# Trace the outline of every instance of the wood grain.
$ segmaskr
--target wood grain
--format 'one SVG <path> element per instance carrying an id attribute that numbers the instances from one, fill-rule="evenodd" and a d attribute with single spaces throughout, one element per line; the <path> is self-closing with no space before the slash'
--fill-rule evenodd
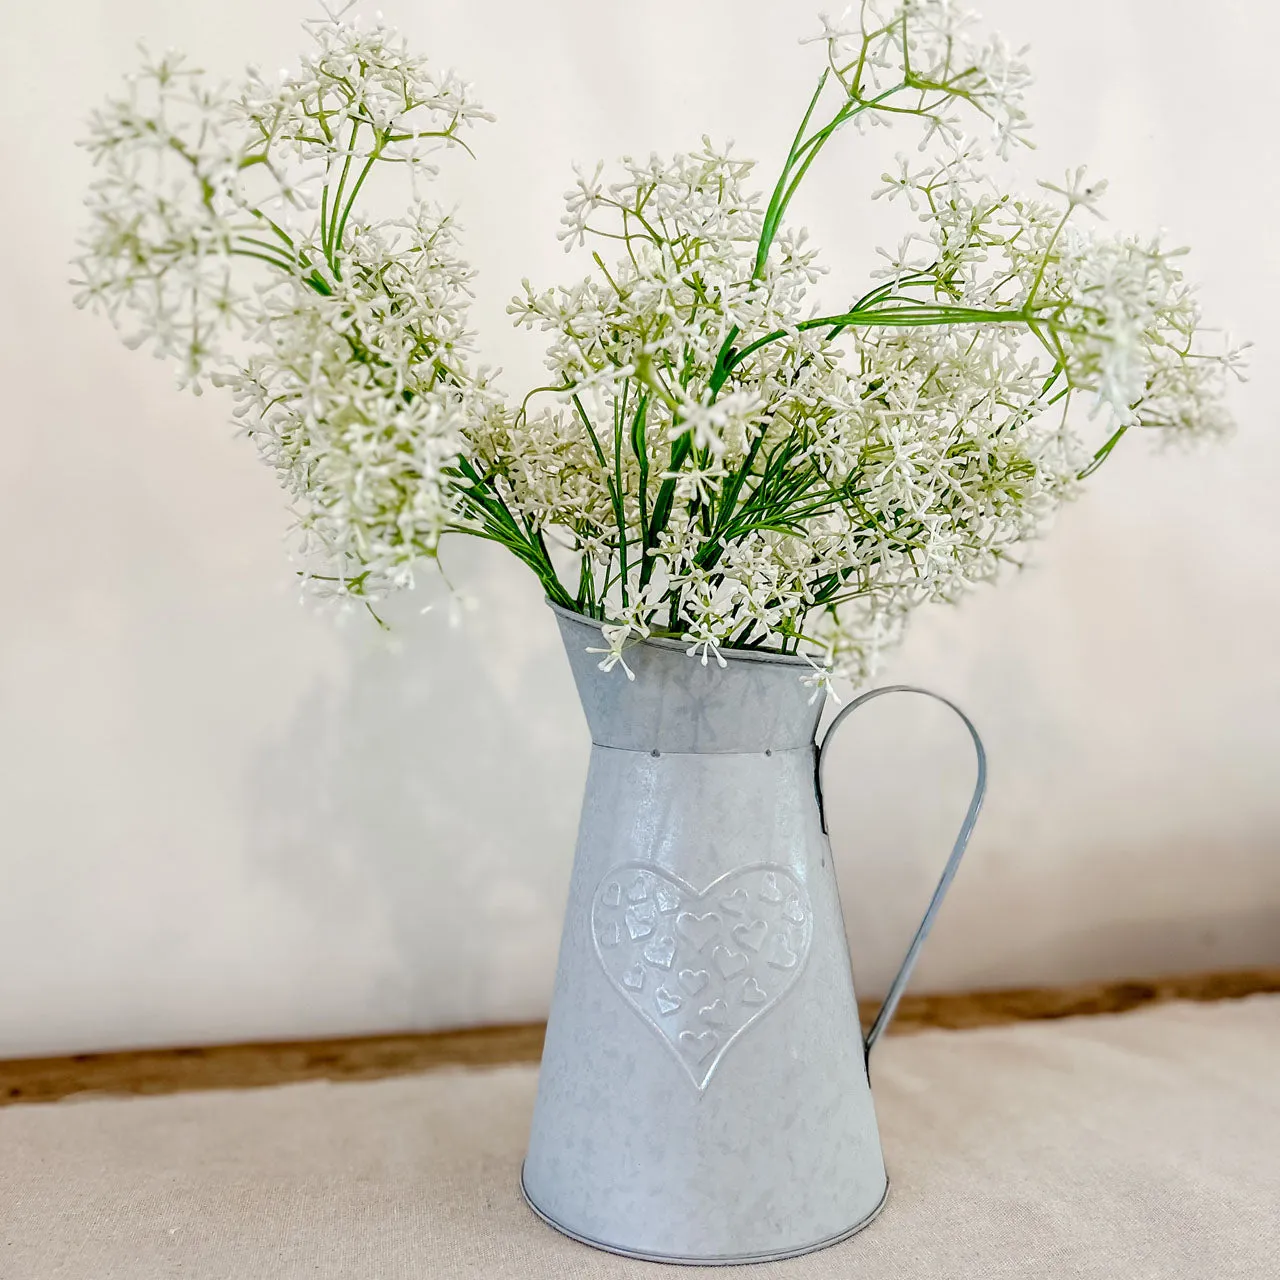
<path id="1" fill-rule="evenodd" d="M 251 1088 L 320 1079 L 340 1081 L 377 1079 L 448 1067 L 481 1067 L 538 1061 L 545 1026 L 532 1023 L 431 1032 L 337 1039 L 157 1049 L 0 1061 L 0 1105 L 55 1101 L 78 1094 L 153 1095 L 198 1090 Z M 1280 990 L 1280 968 L 1082 985 L 1052 989 L 1034 988 L 904 997 L 890 1032 L 900 1035 L 932 1028 L 957 1030 L 1016 1022 L 1124 1012 L 1145 1005 L 1174 1000 L 1214 1001 Z M 877 1006 L 872 1002 L 862 1006 L 864 1025 L 874 1017 Z"/>

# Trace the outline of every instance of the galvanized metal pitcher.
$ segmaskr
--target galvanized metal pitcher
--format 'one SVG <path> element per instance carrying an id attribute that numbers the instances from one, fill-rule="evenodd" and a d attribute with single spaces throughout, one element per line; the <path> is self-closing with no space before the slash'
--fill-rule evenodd
<path id="1" fill-rule="evenodd" d="M 803 682 L 804 659 L 737 651 L 704 665 L 671 641 L 645 641 L 626 652 L 635 680 L 598 670 L 599 624 L 556 608 L 593 744 L 523 1186 L 529 1205 L 553 1227 L 593 1246 L 649 1260 L 706 1264 L 774 1260 L 831 1245 L 869 1223 L 885 1202 L 888 1186 L 869 1085 L 868 1054 L 894 1010 L 977 817 L 985 784 L 985 759 L 979 736 L 962 712 L 978 753 L 978 784 L 942 879 L 874 1026 L 863 1040 L 823 811 L 821 750 L 815 738 L 822 707 Z M 897 689 L 880 689 L 851 702 L 830 728 L 870 698 Z"/>

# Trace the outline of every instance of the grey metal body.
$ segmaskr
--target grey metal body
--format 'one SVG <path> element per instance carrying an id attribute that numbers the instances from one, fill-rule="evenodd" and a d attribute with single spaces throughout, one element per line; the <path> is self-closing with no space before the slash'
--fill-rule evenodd
<path id="1" fill-rule="evenodd" d="M 528 1202 L 553 1226 L 599 1248 L 656 1260 L 707 1264 L 774 1259 L 823 1247 L 866 1225 L 885 1201 L 887 1182 L 868 1078 L 868 1048 L 887 1022 L 976 819 L 985 773 L 979 740 L 979 784 L 943 879 L 872 1035 L 863 1042 L 820 794 L 820 751 L 814 739 L 823 705 L 802 682 L 804 660 L 738 652 L 704 665 L 673 642 L 649 641 L 626 651 L 635 679 L 598 670 L 599 625 L 556 609 L 593 745 L 523 1185 Z"/>

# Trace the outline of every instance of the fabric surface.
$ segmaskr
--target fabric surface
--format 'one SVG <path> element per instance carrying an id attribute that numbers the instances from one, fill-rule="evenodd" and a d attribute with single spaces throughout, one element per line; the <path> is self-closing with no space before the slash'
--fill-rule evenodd
<path id="1" fill-rule="evenodd" d="M 1280 995 L 1212 1005 L 1169 1004 L 1125 1015 L 887 1038 L 876 1050 L 873 1078 L 892 1184 L 888 1208 L 869 1228 L 839 1246 L 789 1262 L 707 1272 L 795 1280 L 963 1280 L 1089 1278 L 1116 1280 L 1271 1280 L 1280 1277 Z M 319 1084 L 138 1099 L 97 1099 L 0 1109 L 0 1276 L 5 1280 L 385 1280 L 466 1277 L 572 1280 L 661 1275 L 665 1269 L 596 1252 L 558 1235 L 535 1218 L 519 1198 L 518 1175 L 537 1078 L 529 1066 L 361 1083 Z"/>

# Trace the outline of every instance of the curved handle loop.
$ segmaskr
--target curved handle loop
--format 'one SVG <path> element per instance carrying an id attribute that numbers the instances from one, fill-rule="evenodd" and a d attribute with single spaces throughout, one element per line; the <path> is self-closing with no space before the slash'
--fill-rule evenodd
<path id="1" fill-rule="evenodd" d="M 865 1039 L 865 1051 L 868 1058 L 876 1042 L 893 1017 L 915 965 L 924 942 L 929 933 L 968 844 L 985 796 L 987 776 L 986 752 L 978 731 L 965 713 L 947 698 L 920 687 L 905 685 L 894 685 L 876 689 L 859 696 L 837 714 L 824 735 L 818 751 L 816 782 L 823 832 L 828 831 L 825 807 L 824 773 L 827 748 L 835 731 L 844 720 L 867 702 L 883 695 L 902 692 L 920 694 L 938 701 L 950 709 L 963 721 L 973 741 L 977 758 L 977 778 L 969 806 L 940 879 L 898 971 L 890 986 L 879 1011 Z"/>

